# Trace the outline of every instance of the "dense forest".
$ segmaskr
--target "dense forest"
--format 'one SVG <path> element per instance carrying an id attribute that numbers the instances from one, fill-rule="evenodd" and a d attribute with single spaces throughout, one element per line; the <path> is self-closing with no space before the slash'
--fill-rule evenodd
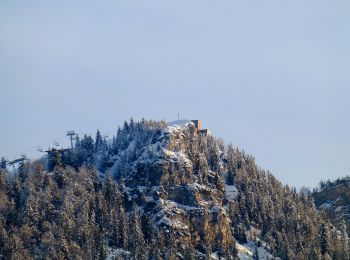
<path id="1" fill-rule="evenodd" d="M 32 162 L 23 162 L 15 173 L 8 170 L 5 162 L 0 165 L 0 259 L 104 259 L 108 258 L 125 259 L 234 259 L 241 257 L 240 248 L 248 243 L 253 244 L 255 248 L 249 258 L 258 259 L 263 256 L 259 253 L 263 248 L 266 258 L 295 259 L 349 259 L 349 242 L 346 226 L 335 228 L 326 215 L 318 210 L 310 193 L 282 185 L 272 174 L 258 167 L 253 157 L 231 145 L 226 146 L 223 141 L 210 135 L 199 134 L 191 123 L 178 126 L 169 126 L 165 122 L 145 121 L 135 122 L 131 120 L 125 123 L 112 140 L 103 139 L 98 130 L 95 137 L 87 136 L 77 138 L 73 149 L 51 150 L 47 156 Z M 230 196 L 229 190 L 234 191 Z"/>

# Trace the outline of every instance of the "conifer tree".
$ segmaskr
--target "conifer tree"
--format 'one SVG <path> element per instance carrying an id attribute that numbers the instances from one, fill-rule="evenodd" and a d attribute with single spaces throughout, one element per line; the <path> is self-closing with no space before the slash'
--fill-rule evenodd
<path id="1" fill-rule="evenodd" d="M 6 170 L 7 166 L 7 160 L 3 157 L 2 156 L 0 163 L 0 168 L 4 170 Z"/>
<path id="2" fill-rule="evenodd" d="M 320 245 L 321 252 L 323 256 L 324 256 L 329 253 L 330 249 L 330 235 L 328 226 L 324 223 L 322 223 L 320 227 L 319 233 Z"/>
<path id="3" fill-rule="evenodd" d="M 142 232 L 140 217 L 139 216 L 136 209 L 136 204 L 135 206 L 134 204 L 132 213 L 129 224 L 130 234 L 130 242 L 129 247 L 131 251 L 131 255 L 135 258 L 133 259 L 140 260 L 145 259 L 145 254 L 144 256 L 145 249 L 144 236 Z"/>
<path id="4" fill-rule="evenodd" d="M 102 145 L 102 142 L 103 140 L 99 130 L 98 129 L 96 134 L 95 141 L 95 150 L 96 152 L 99 151 Z"/>
<path id="5" fill-rule="evenodd" d="M 347 228 L 345 222 L 343 221 L 341 225 L 340 230 L 342 235 L 341 238 L 341 253 L 344 259 L 349 260 L 350 258 L 350 251 L 349 242 L 349 238 L 347 234 Z"/>

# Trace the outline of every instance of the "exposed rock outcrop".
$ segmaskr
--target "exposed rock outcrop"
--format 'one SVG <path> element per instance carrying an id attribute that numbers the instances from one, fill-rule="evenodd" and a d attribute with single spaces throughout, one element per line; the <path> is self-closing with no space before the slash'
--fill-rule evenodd
<path id="1" fill-rule="evenodd" d="M 213 251 L 223 248 L 230 248 L 234 244 L 228 215 L 223 205 L 224 197 L 223 182 L 221 174 L 207 170 L 203 175 L 208 177 L 203 180 L 203 176 L 193 174 L 193 163 L 190 159 L 185 140 L 190 135 L 194 138 L 198 137 L 192 122 L 186 122 L 181 125 L 169 126 L 161 132 L 155 143 L 146 145 L 143 153 L 135 162 L 132 171 L 125 178 L 126 192 L 129 199 L 136 202 L 140 210 L 149 215 L 159 229 L 175 234 L 179 242 L 179 246 L 191 243 L 202 252 L 205 248 L 204 242 L 209 243 Z"/>

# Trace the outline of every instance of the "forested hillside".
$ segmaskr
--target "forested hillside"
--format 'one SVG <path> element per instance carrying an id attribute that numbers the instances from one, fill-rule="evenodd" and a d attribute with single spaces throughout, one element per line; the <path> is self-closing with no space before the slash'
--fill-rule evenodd
<path id="1" fill-rule="evenodd" d="M 2 259 L 200 259 L 273 259 L 349 259 L 349 240 L 345 229 L 336 229 L 324 214 L 318 212 L 311 195 L 305 192 L 298 193 L 295 189 L 283 185 L 270 173 L 258 167 L 253 157 L 231 145 L 226 146 L 223 141 L 209 134 L 200 134 L 191 121 L 168 123 L 143 120 L 139 122 L 125 122 L 112 140 L 104 140 L 98 131 L 95 137 L 86 136 L 76 139 L 74 149 L 51 150 L 46 157 L 36 161 L 23 163 L 13 177 L 3 163 L 0 172 L 0 254 Z"/>
<path id="2" fill-rule="evenodd" d="M 345 178 L 340 178 L 334 181 L 321 181 L 319 187 L 314 190 L 313 195 L 315 202 L 316 206 L 327 215 L 336 226 L 341 230 L 346 230 L 346 227 L 349 227 L 350 223 L 350 177 L 343 177 Z M 350 231 L 348 228 L 348 236 Z"/>

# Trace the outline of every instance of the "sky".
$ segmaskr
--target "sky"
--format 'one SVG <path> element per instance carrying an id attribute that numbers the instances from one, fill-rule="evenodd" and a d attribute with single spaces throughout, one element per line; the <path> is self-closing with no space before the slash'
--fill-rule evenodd
<path id="1" fill-rule="evenodd" d="M 66 130 L 74 130 L 81 135 L 85 133 L 94 134 L 98 128 L 105 135 L 112 137 L 118 126 L 132 117 L 137 120 L 142 118 L 171 121 L 177 119 L 177 113 L 184 119 L 198 119 L 215 135 L 255 156 L 257 163 L 263 168 L 270 171 L 284 183 L 298 188 L 302 186 L 315 187 L 321 179 L 332 179 L 350 174 L 349 156 L 350 152 L 350 1 L 346 0 L 227 1 L 163 1 L 119 1 L 115 0 L 39 1 L 2 0 L 0 4 L 0 155 L 12 160 L 23 153 L 32 158 L 39 157 L 38 146 L 44 149 L 57 142 L 62 146 L 69 145 Z"/>

